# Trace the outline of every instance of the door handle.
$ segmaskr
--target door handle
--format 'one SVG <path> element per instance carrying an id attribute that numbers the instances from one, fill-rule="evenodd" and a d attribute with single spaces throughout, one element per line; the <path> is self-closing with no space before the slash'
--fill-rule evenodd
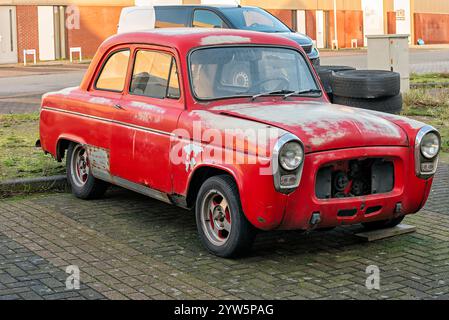
<path id="1" fill-rule="evenodd" d="M 116 104 L 115 103 L 114 108 L 120 110 L 124 110 L 124 109 L 120 104 Z"/>

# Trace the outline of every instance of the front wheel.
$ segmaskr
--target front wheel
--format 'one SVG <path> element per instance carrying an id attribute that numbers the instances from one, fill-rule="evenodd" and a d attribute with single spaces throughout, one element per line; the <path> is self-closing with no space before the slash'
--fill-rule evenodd
<path id="1" fill-rule="evenodd" d="M 398 225 L 403 221 L 404 217 L 405 216 L 400 216 L 402 217 L 393 218 L 389 220 L 376 221 L 372 222 L 363 223 L 363 226 L 368 230 L 377 230 L 381 229 L 392 228 Z"/>
<path id="2" fill-rule="evenodd" d="M 108 187 L 106 182 L 96 179 L 92 174 L 90 168 L 90 164 L 86 148 L 80 144 L 72 143 L 69 146 L 67 154 L 67 177 L 72 189 L 72 193 L 77 197 L 81 199 L 92 199 L 100 197 L 104 194 Z"/>
<path id="3" fill-rule="evenodd" d="M 210 178 L 204 183 L 200 189 L 196 202 L 195 210 L 197 227 L 200 238 L 204 246 L 212 253 L 218 256 L 228 258 L 238 256 L 245 253 L 251 248 L 256 234 L 256 230 L 246 218 L 241 207 L 238 189 L 233 179 L 230 176 L 222 175 Z"/>

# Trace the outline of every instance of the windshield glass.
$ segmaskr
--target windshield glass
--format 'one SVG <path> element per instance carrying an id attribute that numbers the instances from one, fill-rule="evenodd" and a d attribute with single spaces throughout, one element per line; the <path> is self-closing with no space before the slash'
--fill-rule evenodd
<path id="1" fill-rule="evenodd" d="M 284 24 L 270 14 L 263 10 L 259 8 L 223 8 L 222 12 L 231 22 L 237 29 L 250 30 L 254 31 L 267 32 L 292 32 Z"/>
<path id="2" fill-rule="evenodd" d="M 304 58 L 300 53 L 293 49 L 270 47 L 253 47 L 224 47 L 200 49 L 192 52 L 190 59 L 190 71 L 193 91 L 197 99 L 208 100 L 241 96 L 252 96 L 265 93 L 277 92 L 281 93 L 315 91 L 319 88 Z"/>

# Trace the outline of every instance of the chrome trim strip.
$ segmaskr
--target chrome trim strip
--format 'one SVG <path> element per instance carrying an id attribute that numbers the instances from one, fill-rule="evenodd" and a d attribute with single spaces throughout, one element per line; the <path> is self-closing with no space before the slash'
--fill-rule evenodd
<path id="1" fill-rule="evenodd" d="M 426 125 L 419 130 L 416 137 L 415 142 L 415 173 L 419 178 L 427 179 L 431 177 L 436 173 L 438 165 L 439 155 L 432 159 L 428 159 L 422 156 L 421 151 L 421 146 L 422 140 L 426 134 L 432 132 L 436 133 L 440 140 L 440 151 L 441 149 L 441 137 L 437 129 L 429 125 Z M 424 172 L 426 173 L 421 172 L 421 164 L 424 162 L 429 162 L 427 163 L 434 162 L 434 170 L 431 172 Z"/>
<path id="2" fill-rule="evenodd" d="M 304 152 L 304 146 L 301 140 L 296 136 L 290 133 L 287 133 L 282 136 L 279 139 L 276 143 L 273 150 L 272 159 L 272 166 L 275 189 L 280 192 L 285 193 L 290 193 L 299 186 L 301 180 L 305 158 L 305 151 L 304 154 L 304 158 L 299 168 L 293 171 L 296 175 L 296 181 L 295 185 L 287 187 L 281 186 L 280 181 L 280 170 L 282 170 L 279 161 L 279 153 L 282 147 L 287 143 L 293 141 L 299 142 Z"/>
<path id="3" fill-rule="evenodd" d="M 140 126 L 123 122 L 95 116 L 77 112 L 73 111 L 64 110 L 62 109 L 44 106 L 43 105 L 42 110 L 47 110 L 55 112 L 64 113 L 77 116 L 91 119 L 99 121 L 111 123 L 140 130 L 168 136 L 175 136 L 174 134 L 167 132 L 155 129 Z"/>

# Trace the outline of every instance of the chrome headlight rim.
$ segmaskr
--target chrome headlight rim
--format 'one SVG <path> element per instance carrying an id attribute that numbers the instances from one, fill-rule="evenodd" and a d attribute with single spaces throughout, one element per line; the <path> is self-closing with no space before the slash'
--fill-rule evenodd
<path id="1" fill-rule="evenodd" d="M 282 193 L 287 194 L 291 193 L 299 187 L 302 175 L 305 158 L 305 151 L 304 146 L 302 142 L 296 135 L 289 133 L 284 133 L 278 140 L 275 145 L 273 150 L 271 164 L 274 183 L 275 190 Z M 280 152 L 283 146 L 290 142 L 297 142 L 301 147 L 304 152 L 303 160 L 297 169 L 292 171 L 288 171 L 283 168 L 280 163 L 279 158 Z M 295 184 L 285 186 L 281 184 L 281 175 L 295 175 Z"/>
<path id="2" fill-rule="evenodd" d="M 300 142 L 295 140 L 292 140 L 287 142 L 283 145 L 279 151 L 279 163 L 282 168 L 287 171 L 294 171 L 298 169 L 301 165 L 304 160 L 304 151 L 303 147 Z M 290 162 L 284 158 L 288 156 L 288 151 L 292 151 L 295 147 L 297 149 L 292 152 L 297 152 L 295 153 L 293 161 L 295 161 L 295 164 L 291 165 L 287 162 Z M 287 150 L 287 148 L 290 148 L 290 150 Z"/>
<path id="3" fill-rule="evenodd" d="M 437 170 L 439 155 L 441 148 L 441 136 L 437 129 L 429 125 L 426 125 L 419 130 L 416 136 L 415 143 L 415 173 L 417 177 L 424 179 L 428 179 L 434 176 Z M 439 140 L 439 150 L 437 154 L 432 158 L 426 158 L 422 153 L 421 148 L 422 142 L 425 136 L 430 133 L 435 133 Z M 429 164 L 433 164 L 433 170 L 429 171 L 423 171 L 421 167 L 425 163 Z"/>
<path id="4" fill-rule="evenodd" d="M 420 151 L 423 157 L 429 160 L 435 159 L 439 155 L 441 148 L 441 138 L 438 132 L 436 131 L 429 131 L 422 136 L 420 144 Z M 435 139 L 436 137 L 437 150 L 433 155 L 428 152 L 429 151 L 424 149 L 425 147 L 424 143 L 427 136 L 428 137 L 433 135 Z"/>

